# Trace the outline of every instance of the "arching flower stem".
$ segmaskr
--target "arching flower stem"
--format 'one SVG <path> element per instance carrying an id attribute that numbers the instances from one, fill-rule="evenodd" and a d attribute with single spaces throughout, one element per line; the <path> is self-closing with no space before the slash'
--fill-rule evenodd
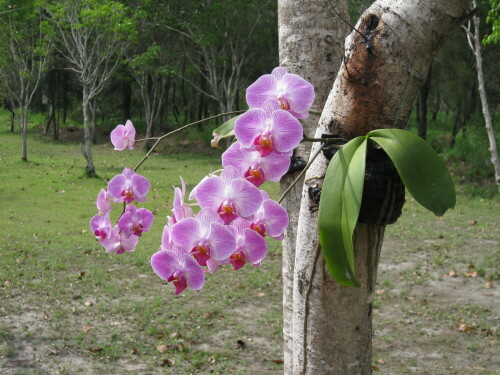
<path id="1" fill-rule="evenodd" d="M 234 111 L 226 113 L 219 114 L 200 120 L 187 124 L 181 127 L 163 135 L 159 137 L 147 138 L 138 140 L 135 142 L 150 140 L 156 140 L 156 141 L 151 148 L 135 167 L 133 169 L 134 172 L 143 164 L 145 160 L 149 158 L 150 155 L 157 145 L 164 139 L 183 130 L 195 125 L 214 119 L 225 116 L 239 114 L 247 111 L 245 110 L 241 110 L 237 111 Z"/>

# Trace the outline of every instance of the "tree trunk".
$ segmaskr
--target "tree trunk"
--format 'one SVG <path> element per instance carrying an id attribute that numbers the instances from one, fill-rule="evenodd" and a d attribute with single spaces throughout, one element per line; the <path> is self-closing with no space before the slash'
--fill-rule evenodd
<path id="1" fill-rule="evenodd" d="M 349 31 L 348 26 L 337 17 L 331 7 L 335 5 L 335 9 L 344 19 L 348 19 L 347 0 L 333 1 L 327 0 L 298 2 L 291 0 L 278 0 L 278 6 L 279 44 L 280 66 L 284 67 L 288 72 L 298 74 L 312 83 L 315 88 L 316 96 L 312 110 L 317 113 L 311 113 L 308 119 L 302 121 L 306 135 L 312 136 L 319 120 L 319 116 L 335 78 L 342 60 L 342 44 Z M 295 257 L 296 233 L 303 181 L 303 177 L 292 189 L 282 203 L 288 213 L 290 221 L 282 244 L 283 252 L 283 315 L 284 357 L 284 374 L 292 374 L 293 358 L 293 334 L 292 329 L 293 307 L 293 273 Z M 294 153 L 294 159 L 304 161 L 308 159 L 311 147 L 309 143 L 301 143 Z M 300 172 L 299 170 L 283 176 L 280 184 L 282 193 L 296 179 Z"/>
<path id="2" fill-rule="evenodd" d="M 483 69 L 481 49 L 480 26 L 480 21 L 479 16 L 475 15 L 472 17 L 474 28 L 474 33 L 471 32 L 470 29 L 466 29 L 470 44 L 476 60 L 476 65 L 478 80 L 478 89 L 480 96 L 482 107 L 483 116 L 485 121 L 485 125 L 490 145 L 489 149 L 491 157 L 491 161 L 493 165 L 495 174 L 495 181 L 498 186 L 500 192 L 500 161 L 499 161 L 495 135 L 487 98 Z M 475 8 L 477 6 L 477 2 L 473 2 Z"/>
<path id="3" fill-rule="evenodd" d="M 428 95 L 430 91 L 431 85 L 432 69 L 432 65 L 431 65 L 427 74 L 427 77 L 424 85 L 420 88 L 419 92 L 418 109 L 418 134 L 422 139 L 426 140 L 427 136 L 427 101 Z"/>
<path id="4" fill-rule="evenodd" d="M 23 161 L 27 161 L 27 137 L 28 115 L 28 105 L 23 106 L 23 105 L 20 106 L 21 118 L 21 127 L 22 145 L 22 149 L 21 160 Z"/>
<path id="5" fill-rule="evenodd" d="M 96 119 L 97 101 L 95 97 L 89 102 L 89 107 L 91 111 L 91 135 L 92 143 L 95 144 L 97 143 L 96 128 Z"/>
<path id="6" fill-rule="evenodd" d="M 53 140 L 58 140 L 59 138 L 59 129 L 58 116 L 56 116 L 56 112 L 54 109 L 53 116 Z"/>
<path id="7" fill-rule="evenodd" d="M 10 129 L 11 133 L 15 132 L 14 131 L 15 117 L 15 112 L 13 111 L 11 112 Z"/>
<path id="8" fill-rule="evenodd" d="M 469 1 L 465 0 L 442 2 L 438 0 L 423 0 L 412 2 L 401 0 L 378 0 L 361 17 L 356 26 L 360 33 L 354 31 L 346 40 L 345 59 L 325 105 L 315 136 L 320 138 L 322 134 L 331 134 L 350 139 L 378 128 L 401 128 L 406 125 L 416 94 L 425 81 L 425 77 L 433 58 L 449 33 L 462 22 Z M 384 226 L 358 224 L 354 234 L 356 276 L 362 285 L 359 289 L 339 286 L 330 277 L 320 252 L 317 228 L 317 204 L 308 197 L 309 188 L 321 186 L 328 164 L 327 159 L 321 154 L 312 164 L 306 175 L 298 223 L 293 292 L 294 309 L 293 316 L 293 374 L 323 374 L 356 375 L 371 374 L 372 303 L 379 253 L 383 238 Z M 321 146 L 314 144 L 312 152 Z"/>
<path id="9" fill-rule="evenodd" d="M 9 99 L 5 98 L 4 101 L 5 107 L 10 113 L 11 111 L 10 128 L 10 132 L 12 133 L 14 132 L 15 116 L 15 109 L 12 103 Z"/>
<path id="10" fill-rule="evenodd" d="M 84 86 L 82 91 L 83 95 L 82 104 L 83 115 L 84 125 L 84 139 L 85 143 L 84 154 L 86 161 L 86 172 L 89 177 L 96 177 L 95 168 L 93 163 L 92 150 L 92 136 L 90 127 L 89 122 L 89 116 L 88 112 L 89 106 L 88 89 Z"/>

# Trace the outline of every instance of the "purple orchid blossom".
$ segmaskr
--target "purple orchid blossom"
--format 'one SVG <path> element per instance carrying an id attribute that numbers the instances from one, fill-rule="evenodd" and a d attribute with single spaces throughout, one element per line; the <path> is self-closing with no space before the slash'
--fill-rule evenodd
<path id="1" fill-rule="evenodd" d="M 302 78 L 279 67 L 261 77 L 247 89 L 246 96 L 250 109 L 236 120 L 234 130 L 237 140 L 222 156 L 223 169 L 220 175 L 210 174 L 191 190 L 189 197 L 195 204 L 186 203 L 186 182 L 181 178 L 181 187 L 174 187 L 174 199 L 171 216 L 164 227 L 160 250 L 151 257 L 151 264 L 156 274 L 168 282 L 173 282 L 176 295 L 188 287 L 198 292 L 204 285 L 206 272 L 216 273 L 220 266 L 231 264 L 236 271 L 248 263 L 259 267 L 267 252 L 266 236 L 281 240 L 289 222 L 286 210 L 257 187 L 267 181 L 278 181 L 289 169 L 291 154 L 303 138 L 303 129 L 298 119 L 307 118 L 315 96 L 313 85 Z M 134 251 L 142 233 L 149 231 L 155 217 L 148 209 L 134 207 L 131 202 L 145 202 L 151 183 L 143 176 L 126 167 L 122 173 L 114 177 L 109 181 L 107 190 L 101 189 L 96 202 L 99 213 L 91 219 L 90 224 L 93 233 L 108 252 L 124 253 Z M 119 125 L 111 132 L 111 140 L 116 150 L 133 149 L 137 132 L 129 119 L 125 125 Z M 112 226 L 109 215 L 113 202 L 127 204 L 116 225 Z M 198 205 L 201 209 L 197 216 L 193 212 L 192 205 Z"/>
<path id="2" fill-rule="evenodd" d="M 247 262 L 258 267 L 267 253 L 267 244 L 264 238 L 255 231 L 250 228 L 250 222 L 242 218 L 238 218 L 232 222 L 229 228 L 235 236 L 236 240 L 236 249 L 230 257 L 230 262 L 233 266 L 234 270 L 237 270 L 244 266 Z"/>
<path id="3" fill-rule="evenodd" d="M 300 142 L 303 136 L 303 129 L 301 124 L 293 115 L 286 111 L 279 109 L 279 105 L 275 101 L 268 100 L 263 104 L 262 108 L 252 108 L 240 116 L 236 121 L 234 129 L 236 137 L 243 146 L 247 148 L 255 146 L 261 156 L 266 156 L 270 154 L 274 151 L 285 153 L 291 152 Z"/>
<path id="4" fill-rule="evenodd" d="M 174 246 L 174 242 L 173 242 L 171 234 L 171 229 L 173 225 L 174 225 L 173 220 L 169 215 L 167 218 L 167 222 L 168 224 L 164 226 L 163 232 L 162 235 L 162 241 L 160 249 L 163 250 L 172 250 Z"/>
<path id="5" fill-rule="evenodd" d="M 130 203 L 133 201 L 142 202 L 146 202 L 146 195 L 150 188 L 150 183 L 144 176 L 137 174 L 132 170 L 128 168 L 125 168 L 122 173 L 113 177 L 108 184 L 108 192 L 114 199 L 114 203 Z"/>
<path id="6" fill-rule="evenodd" d="M 111 132 L 110 136 L 112 144 L 115 146 L 114 150 L 119 150 L 119 151 L 123 150 L 127 148 L 132 150 L 134 146 L 135 140 L 136 131 L 131 121 L 127 120 L 125 125 L 119 125 Z"/>
<path id="7" fill-rule="evenodd" d="M 173 250 L 161 250 L 153 255 L 151 259 L 151 264 L 154 271 L 159 277 L 169 282 L 173 282 L 176 289 L 175 292 L 176 295 L 180 293 L 189 286 L 193 290 L 198 291 L 203 287 L 205 280 L 204 272 L 200 266 L 186 251 L 183 247 L 176 245 Z"/>
<path id="8" fill-rule="evenodd" d="M 287 172 L 290 164 L 290 153 L 283 153 L 273 152 L 263 158 L 255 147 L 249 148 L 242 147 L 241 142 L 235 142 L 222 154 L 222 165 L 225 167 L 229 165 L 233 166 L 243 173 L 242 177 L 258 187 L 265 181 L 279 181 L 282 176 Z"/>
<path id="9" fill-rule="evenodd" d="M 241 177 L 241 173 L 234 167 L 229 165 L 225 167 L 220 176 L 212 176 L 205 179 L 195 188 L 195 197 L 201 208 L 210 208 L 216 211 L 223 220 L 226 225 L 237 217 L 248 217 L 254 214 L 260 206 L 262 201 L 262 197 L 258 188 L 251 183 Z"/>
<path id="10" fill-rule="evenodd" d="M 187 217 L 194 217 L 194 213 L 191 207 L 184 203 L 184 199 L 186 192 L 186 186 L 185 182 L 182 177 L 180 177 L 181 183 L 181 188 L 174 187 L 174 199 L 172 212 L 173 214 L 172 218 L 174 223 L 179 221 Z"/>
<path id="11" fill-rule="evenodd" d="M 179 244 L 188 250 L 201 266 L 209 266 L 210 271 L 215 273 L 216 269 L 210 269 L 210 259 L 217 261 L 223 261 L 228 258 L 234 251 L 236 244 L 234 236 L 230 230 L 224 225 L 223 221 L 220 217 L 213 209 L 206 208 L 201 210 L 195 218 L 186 218 L 180 221 L 173 226 L 171 232 L 171 236 L 172 240 L 175 244 Z"/>
<path id="12" fill-rule="evenodd" d="M 264 199 L 261 206 L 254 216 L 250 227 L 257 232 L 264 238 L 266 234 L 275 239 L 279 240 L 283 240 L 283 234 L 289 223 L 288 215 L 286 210 L 281 205 L 275 201 L 270 199 L 268 194 L 262 190 L 262 195 Z"/>
<path id="13" fill-rule="evenodd" d="M 110 237 L 107 239 L 100 242 L 106 248 L 106 252 L 110 253 L 115 251 L 117 254 L 121 254 L 125 252 L 130 252 L 134 251 L 136 246 L 138 242 L 138 236 L 134 235 L 133 234 L 127 237 L 124 233 L 120 231 L 118 225 L 116 225 L 112 228 Z"/>
<path id="14" fill-rule="evenodd" d="M 96 238 L 100 240 L 101 242 L 109 238 L 111 234 L 112 229 L 109 217 L 108 215 L 103 216 L 101 215 L 95 215 L 90 221 L 90 227 Z"/>
<path id="15" fill-rule="evenodd" d="M 107 191 L 108 190 L 101 189 L 100 192 L 97 197 L 96 203 L 99 213 L 103 215 L 107 214 L 111 211 L 112 207 L 112 198 Z"/>
<path id="16" fill-rule="evenodd" d="M 255 82 L 247 88 L 246 97 L 247 102 L 250 108 L 260 108 L 268 100 L 272 100 L 278 104 L 282 110 L 288 111 L 295 117 L 299 119 L 304 119 L 308 117 L 308 111 L 314 100 L 315 94 L 313 85 L 304 79 L 297 75 L 288 73 L 284 68 L 278 67 L 269 74 L 263 75 Z"/>
<path id="17" fill-rule="evenodd" d="M 120 229 L 125 235 L 127 238 L 131 235 L 141 236 L 143 232 L 148 232 L 154 220 L 152 212 L 144 208 L 137 209 L 134 205 L 128 204 L 125 209 L 125 211 L 118 221 L 118 225 Z"/>

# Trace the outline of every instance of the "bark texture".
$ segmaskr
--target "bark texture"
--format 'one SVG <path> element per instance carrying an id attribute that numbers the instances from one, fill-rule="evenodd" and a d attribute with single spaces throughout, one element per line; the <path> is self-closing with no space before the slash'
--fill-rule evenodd
<path id="1" fill-rule="evenodd" d="M 306 135 L 312 136 L 319 120 L 319 114 L 322 110 L 329 92 L 332 86 L 340 66 L 343 54 L 343 42 L 349 31 L 348 26 L 336 16 L 331 7 L 344 18 L 348 19 L 347 6 L 347 0 L 310 0 L 299 2 L 291 0 L 278 0 L 279 50 L 280 66 L 284 67 L 288 72 L 300 75 L 313 84 L 315 88 L 316 96 L 312 109 L 315 113 L 311 113 L 309 118 L 302 121 Z M 292 296 L 293 284 L 293 267 L 295 259 L 296 231 L 303 179 L 291 191 L 282 203 L 289 215 L 290 222 L 283 243 L 283 304 L 284 318 L 283 322 L 284 344 L 284 374 L 292 374 L 293 346 L 292 318 L 293 306 Z M 300 160 L 307 161 L 311 147 L 309 143 L 303 143 L 295 150 L 294 157 Z M 297 177 L 300 171 L 286 175 L 281 182 L 281 191 L 285 191 Z"/>
<path id="2" fill-rule="evenodd" d="M 406 125 L 416 93 L 425 81 L 426 75 L 433 58 L 449 33 L 463 21 L 468 4 L 468 0 L 457 0 L 446 2 L 435 0 L 406 1 L 402 0 L 381 0 L 374 3 L 361 17 L 356 26 L 358 32 L 352 32 L 346 41 L 345 60 L 327 100 L 315 136 L 320 138 L 322 134 L 333 134 L 350 139 L 378 128 L 401 128 Z M 371 307 L 379 254 L 383 238 L 384 227 L 358 224 L 354 236 L 356 275 L 361 284 L 361 288 L 345 288 L 333 282 L 327 271 L 320 251 L 317 229 L 317 205 L 309 198 L 308 189 L 322 184 L 328 162 L 321 154 L 307 172 L 303 189 L 298 226 L 294 273 L 293 298 L 293 374 L 320 374 L 359 375 L 371 373 Z M 314 144 L 312 152 L 321 146 Z"/>

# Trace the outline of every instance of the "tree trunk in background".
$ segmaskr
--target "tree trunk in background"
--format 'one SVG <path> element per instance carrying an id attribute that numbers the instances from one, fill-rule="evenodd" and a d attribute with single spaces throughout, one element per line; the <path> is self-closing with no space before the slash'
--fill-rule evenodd
<path id="1" fill-rule="evenodd" d="M 297 74 L 303 77 L 313 84 L 315 88 L 316 96 L 312 109 L 315 113 L 311 113 L 308 119 L 302 121 L 306 135 L 312 136 L 319 120 L 319 116 L 340 66 L 343 54 L 343 42 L 349 31 L 348 26 L 337 17 L 330 7 L 335 6 L 337 11 L 344 19 L 348 19 L 347 0 L 323 0 L 319 1 L 313 0 L 298 2 L 291 0 L 278 0 L 279 51 L 280 66 L 284 67 L 288 72 Z M 293 279 L 293 270 L 295 258 L 296 233 L 303 181 L 303 178 L 291 191 L 282 203 L 288 213 L 290 221 L 283 243 L 283 298 L 284 374 L 292 374 L 293 348 L 292 333 L 293 303 L 292 299 Z M 303 143 L 295 150 L 294 157 L 307 161 L 311 147 L 309 143 Z M 293 182 L 301 171 L 284 175 L 281 181 L 281 189 L 282 193 Z"/>
<path id="2" fill-rule="evenodd" d="M 485 125 L 490 145 L 489 149 L 491 157 L 491 161 L 493 165 L 495 174 L 495 181 L 498 186 L 500 192 L 500 161 L 499 161 L 495 135 L 487 98 L 483 69 L 481 48 L 480 25 L 480 21 L 479 16 L 475 15 L 472 18 L 474 29 L 473 34 L 470 28 L 470 23 L 469 28 L 465 28 L 470 46 L 475 56 L 478 81 L 478 89 L 480 96 L 482 107 L 483 116 L 485 121 Z M 477 2 L 473 1 L 474 8 L 477 7 Z"/>
<path id="3" fill-rule="evenodd" d="M 15 116 L 15 112 L 13 111 L 11 111 L 10 129 L 11 133 L 15 132 L 14 131 Z"/>
<path id="4" fill-rule="evenodd" d="M 89 177 L 96 177 L 95 168 L 93 163 L 92 150 L 92 135 L 89 123 L 89 116 L 88 112 L 89 106 L 88 89 L 84 85 L 82 92 L 83 96 L 82 105 L 84 125 L 84 137 L 85 145 L 83 151 L 86 161 L 86 172 Z"/>
<path id="5" fill-rule="evenodd" d="M 14 132 L 15 118 L 15 108 L 11 99 L 4 98 L 4 105 L 7 110 L 11 113 L 10 124 L 10 132 L 12 133 Z"/>
<path id="6" fill-rule="evenodd" d="M 425 77 L 433 58 L 449 33 L 462 22 L 468 4 L 468 0 L 457 0 L 445 2 L 437 0 L 423 0 L 411 2 L 402 0 L 378 0 L 361 17 L 356 27 L 370 43 L 355 31 L 347 38 L 345 51 L 346 57 L 325 105 L 315 136 L 320 138 L 322 134 L 333 134 L 350 139 L 378 128 L 401 128 L 406 125 L 416 94 L 425 81 Z M 320 251 L 317 228 L 317 204 L 308 197 L 308 188 L 322 184 L 328 163 L 327 159 L 320 154 L 306 174 L 299 217 L 295 260 L 293 298 L 294 307 L 293 318 L 293 374 L 325 374 L 356 375 L 371 374 L 372 305 L 379 253 L 383 239 L 384 227 L 358 223 L 354 235 L 356 276 L 362 285 L 359 289 L 339 286 L 331 279 Z M 312 152 L 316 151 L 321 145 L 313 144 Z"/>
<path id="7" fill-rule="evenodd" d="M 89 107 L 91 111 L 91 135 L 92 143 L 95 144 L 97 143 L 96 128 L 96 120 L 97 102 L 96 98 L 94 98 L 89 102 Z"/>
<path id="8" fill-rule="evenodd" d="M 432 64 L 429 69 L 425 83 L 419 90 L 418 111 L 417 118 L 418 116 L 418 134 L 422 139 L 427 140 L 427 101 L 428 95 L 430 91 L 431 86 L 432 68 Z"/>
<path id="9" fill-rule="evenodd" d="M 26 106 L 20 106 L 21 118 L 21 124 L 20 124 L 22 140 L 22 152 L 21 157 L 22 161 L 27 161 L 27 137 L 28 115 L 28 105 L 24 105 Z"/>

